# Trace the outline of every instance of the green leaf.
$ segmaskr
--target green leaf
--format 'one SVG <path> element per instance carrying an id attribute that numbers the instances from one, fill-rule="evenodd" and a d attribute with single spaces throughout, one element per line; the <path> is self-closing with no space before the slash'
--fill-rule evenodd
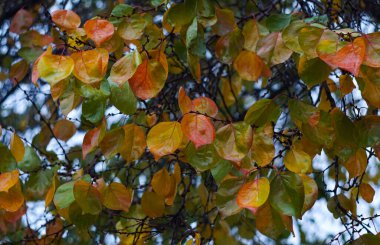
<path id="1" fill-rule="evenodd" d="M 168 22 L 172 24 L 175 27 L 181 27 L 188 24 L 194 19 L 196 12 L 196 0 L 185 0 L 185 2 L 183 3 L 179 3 L 172 6 L 167 12 L 167 18 Z"/>
<path id="2" fill-rule="evenodd" d="M 38 199 L 39 198 L 43 198 L 46 190 L 49 188 L 53 179 L 53 170 L 51 169 L 44 169 L 46 170 L 42 170 L 35 172 L 30 173 L 29 178 L 26 184 L 26 190 L 31 193 L 32 196 Z"/>
<path id="3" fill-rule="evenodd" d="M 82 115 L 85 119 L 94 124 L 97 124 L 103 119 L 106 108 L 106 99 L 103 97 L 93 97 L 91 98 L 85 98 L 82 104 Z"/>
<path id="4" fill-rule="evenodd" d="M 298 72 L 300 76 L 300 77 L 305 83 L 307 86 L 311 87 L 324 81 L 328 78 L 331 71 L 332 71 L 329 65 L 328 65 L 319 58 L 307 59 L 303 56 L 301 56 L 301 57 L 298 64 Z"/>
<path id="5" fill-rule="evenodd" d="M 303 53 L 303 51 L 301 47 L 300 46 L 298 39 L 298 34 L 301 29 L 306 26 L 305 22 L 301 20 L 298 20 L 294 21 L 283 30 L 282 35 L 283 42 L 285 43 L 286 47 L 287 47 L 295 52 L 299 53 Z"/>
<path id="6" fill-rule="evenodd" d="M 272 32 L 275 32 L 280 31 L 289 25 L 291 19 L 291 15 L 289 14 L 273 14 L 266 18 L 266 25 L 268 29 Z"/>
<path id="7" fill-rule="evenodd" d="M 217 164 L 220 159 L 216 153 L 214 148 L 212 144 L 202 146 L 197 149 L 195 147 L 192 143 L 189 143 L 185 151 L 185 155 L 190 164 L 199 171 L 205 171 L 212 168 Z"/>
<path id="8" fill-rule="evenodd" d="M 16 161 L 9 149 L 4 145 L 0 142 L 0 172 L 7 172 L 16 169 Z"/>
<path id="9" fill-rule="evenodd" d="M 304 190 L 303 181 L 301 177 L 294 173 L 288 172 L 284 172 L 286 173 L 281 173 L 275 176 L 270 185 L 271 187 L 270 194 L 269 198 L 270 202 L 274 209 L 283 214 L 298 217 L 296 218 L 301 218 L 303 208 L 304 200 Z"/>
<path id="10" fill-rule="evenodd" d="M 54 198 L 54 203 L 57 208 L 61 209 L 71 206 L 69 205 L 75 201 L 74 193 L 73 190 L 75 182 L 73 181 L 70 182 L 64 183 L 64 184 L 58 187 L 55 193 Z"/>
<path id="11" fill-rule="evenodd" d="M 136 111 L 137 104 L 137 100 L 135 96 L 130 87 L 129 83 L 125 83 L 120 86 L 113 82 L 114 81 L 109 80 L 109 82 L 111 89 L 111 93 L 110 100 L 113 105 L 121 112 L 128 115 L 134 114 Z"/>
<path id="12" fill-rule="evenodd" d="M 217 161 L 216 165 L 211 169 L 211 173 L 213 177 L 217 184 L 220 184 L 224 178 L 229 172 L 232 168 L 233 166 L 230 161 L 229 161 L 222 159 L 218 161 Z"/>
<path id="13" fill-rule="evenodd" d="M 188 28 L 186 34 L 186 45 L 188 49 L 188 50 L 191 54 L 196 55 L 200 57 L 204 57 L 206 52 L 206 46 L 204 40 L 204 32 L 202 27 L 198 25 L 197 17 L 196 19 L 195 17 L 192 23 Z"/>
<path id="14" fill-rule="evenodd" d="M 261 99 L 256 102 L 250 107 L 245 116 L 244 120 L 246 123 L 260 127 L 269 122 L 277 122 L 277 120 L 281 113 L 280 107 L 272 100 L 270 99 Z"/>
<path id="15" fill-rule="evenodd" d="M 378 236 L 371 234 L 364 234 L 352 242 L 352 245 L 376 245 L 380 244 L 380 238 Z"/>
<path id="16" fill-rule="evenodd" d="M 37 169 L 42 166 L 40 165 L 41 161 L 39 157 L 36 153 L 34 149 L 31 147 L 26 147 L 24 157 L 22 161 L 18 163 L 18 165 L 19 169 L 25 172 L 32 171 Z"/>

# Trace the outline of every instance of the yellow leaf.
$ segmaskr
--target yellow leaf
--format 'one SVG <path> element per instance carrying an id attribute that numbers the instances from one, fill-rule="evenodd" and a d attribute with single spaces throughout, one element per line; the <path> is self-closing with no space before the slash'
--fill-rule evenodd
<path id="1" fill-rule="evenodd" d="M 39 76 L 48 82 L 52 85 L 53 85 L 64 79 L 69 76 L 72 72 L 74 68 L 74 62 L 72 58 L 68 56 L 64 56 L 49 54 L 45 54 L 39 60 L 37 65 L 37 69 Z"/>
<path id="2" fill-rule="evenodd" d="M 165 201 L 168 205 L 172 205 L 173 203 L 176 192 L 176 189 L 177 185 L 175 176 L 169 174 L 165 167 L 160 170 L 154 174 L 151 184 L 154 191 L 159 194 L 165 197 Z"/>
<path id="3" fill-rule="evenodd" d="M 313 178 L 304 174 L 300 174 L 301 177 L 303 182 L 304 187 L 305 199 L 303 207 L 302 213 L 304 213 L 308 210 L 312 208 L 314 204 L 317 199 L 318 195 L 318 187 L 316 183 Z"/>
<path id="4" fill-rule="evenodd" d="M 126 212 L 128 212 L 133 198 L 133 191 L 129 189 L 126 188 L 123 184 L 115 182 L 112 182 L 112 183 L 103 190 L 105 191 L 101 191 L 103 204 L 106 207 L 113 210 L 122 210 Z"/>
<path id="5" fill-rule="evenodd" d="M 20 138 L 16 133 L 13 133 L 10 143 L 10 149 L 12 154 L 17 162 L 19 162 L 23 160 L 25 152 L 25 147 L 23 142 Z"/>
<path id="6" fill-rule="evenodd" d="M 293 146 L 292 148 L 288 150 L 284 158 L 284 163 L 286 168 L 293 172 L 298 173 L 307 173 L 311 172 L 312 168 L 311 157 L 305 152 Z"/>
<path id="7" fill-rule="evenodd" d="M 269 180 L 267 178 L 263 177 L 246 183 L 241 187 L 237 195 L 237 199 L 236 200 L 238 204 L 241 208 L 246 208 L 252 210 L 250 211 L 254 211 L 259 207 L 265 203 L 269 196 L 270 186 Z"/>
<path id="8" fill-rule="evenodd" d="M 253 138 L 251 152 L 251 156 L 254 161 L 260 166 L 265 166 L 269 164 L 271 162 L 275 155 L 275 149 L 272 137 L 273 137 L 273 128 L 272 124 L 268 123 L 265 126 L 254 129 Z"/>
<path id="9" fill-rule="evenodd" d="M 147 138 L 147 145 L 149 150 L 154 156 L 156 161 L 163 156 L 170 154 L 175 152 L 175 151 L 180 145 L 182 141 L 183 134 L 181 128 L 181 124 L 175 121 L 176 122 L 161 122 L 154 126 L 149 132 Z"/>

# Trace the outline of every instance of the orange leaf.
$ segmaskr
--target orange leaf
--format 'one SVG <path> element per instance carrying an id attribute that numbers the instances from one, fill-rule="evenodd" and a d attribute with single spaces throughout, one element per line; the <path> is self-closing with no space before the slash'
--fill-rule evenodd
<path id="1" fill-rule="evenodd" d="M 107 71 L 109 55 L 107 50 L 102 48 L 96 48 L 96 49 L 85 51 L 80 51 L 72 54 L 71 56 L 74 61 L 74 68 L 73 72 L 74 76 L 83 82 L 89 84 L 98 82 L 102 80 L 105 75 Z"/>
<path id="2" fill-rule="evenodd" d="M 19 34 L 27 30 L 33 23 L 33 16 L 31 13 L 24 9 L 19 9 L 12 19 L 9 31 L 14 33 Z"/>
<path id="3" fill-rule="evenodd" d="M 333 53 L 329 53 L 325 52 L 320 48 L 317 49 L 318 54 L 321 59 L 328 64 L 333 67 L 338 67 L 342 69 L 351 72 L 353 75 L 358 76 L 360 67 L 363 62 L 365 55 L 366 49 L 366 45 L 365 41 L 363 37 L 358 37 L 353 42 L 346 45 L 342 48 L 338 50 Z M 322 45 L 323 47 L 323 42 Z"/>
<path id="4" fill-rule="evenodd" d="M 252 81 L 257 81 L 260 76 L 262 75 L 265 64 L 264 63 L 259 56 L 256 55 L 256 53 L 250 51 L 246 51 L 244 50 L 238 55 L 233 64 L 235 70 L 238 72 L 239 76 L 245 80 Z"/>
<path id="5" fill-rule="evenodd" d="M 132 202 L 133 195 L 133 191 L 130 191 L 132 190 L 126 188 L 123 184 L 115 182 L 111 182 L 109 186 L 106 187 L 102 193 L 102 195 L 103 205 L 108 208 L 114 210 L 122 210 L 126 212 L 128 212 L 129 209 Z"/>
<path id="6" fill-rule="evenodd" d="M 74 123 L 68 120 L 64 119 L 60 120 L 54 125 L 53 131 L 55 136 L 59 139 L 64 141 L 68 141 L 76 132 L 76 127 Z"/>
<path id="7" fill-rule="evenodd" d="M 214 117 L 218 114 L 218 108 L 215 102 L 211 99 L 207 97 L 201 97 L 197 98 L 192 101 L 195 112 L 196 111 L 200 113 L 205 114 L 209 116 Z"/>
<path id="8" fill-rule="evenodd" d="M 95 42 L 96 46 L 99 46 L 104 42 L 110 39 L 114 33 L 114 26 L 109 21 L 100 19 L 94 19 L 92 20 L 88 20 L 84 25 L 84 29 L 86 33 L 87 36 Z"/>
<path id="9" fill-rule="evenodd" d="M 19 179 L 19 172 L 18 170 L 14 170 L 10 172 L 5 172 L 1 174 L 0 175 L 0 192 L 6 192 L 16 184 L 18 183 Z"/>
<path id="10" fill-rule="evenodd" d="M 198 148 L 203 145 L 210 144 L 214 141 L 215 137 L 215 129 L 210 119 L 203 115 L 191 113 L 183 116 L 181 123 L 182 131 L 190 141 L 192 141 L 196 148 Z"/>
<path id="11" fill-rule="evenodd" d="M 182 87 L 180 87 L 178 95 L 178 102 L 180 109 L 181 110 L 183 114 L 185 114 L 193 110 L 193 105 L 191 100 L 187 95 L 185 89 Z"/>
<path id="12" fill-rule="evenodd" d="M 137 97 L 144 100 L 152 98 L 158 94 L 164 86 L 168 74 L 165 70 L 164 66 L 159 62 L 155 60 L 150 60 L 146 59 L 139 65 L 136 71 L 129 81 L 132 90 Z"/>
<path id="13" fill-rule="evenodd" d="M 250 211 L 255 211 L 256 209 L 264 204 L 268 198 L 270 189 L 270 184 L 268 179 L 264 177 L 257 179 L 246 183 L 241 187 L 237 195 L 237 204 L 242 208 L 246 208 L 252 210 Z"/>
<path id="14" fill-rule="evenodd" d="M 88 131 L 84 137 L 83 143 L 82 146 L 82 156 L 84 160 L 87 155 L 87 154 L 94 150 L 99 144 L 103 138 L 104 137 L 106 128 L 105 121 L 103 121 L 102 124 L 97 127 L 93 129 Z"/>
<path id="15" fill-rule="evenodd" d="M 9 189 L 8 192 L 0 192 L 0 208 L 2 208 L 9 212 L 14 212 L 18 210 L 23 204 L 24 202 L 24 198 L 23 194 L 21 190 L 21 186 L 19 182 L 17 182 L 14 186 Z"/>
<path id="16" fill-rule="evenodd" d="M 74 12 L 70 10 L 56 10 L 51 14 L 52 20 L 60 29 L 68 31 L 74 30 L 80 26 L 81 20 L 79 16 Z"/>

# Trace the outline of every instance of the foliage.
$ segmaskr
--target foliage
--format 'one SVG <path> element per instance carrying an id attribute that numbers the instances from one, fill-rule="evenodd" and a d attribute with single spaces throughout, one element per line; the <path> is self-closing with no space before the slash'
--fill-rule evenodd
<path id="1" fill-rule="evenodd" d="M 379 216 L 374 209 L 372 216 L 365 216 L 358 211 L 363 202 L 371 203 L 379 186 L 380 130 L 380 32 L 364 33 L 360 27 L 347 24 L 338 15 L 344 11 L 336 1 L 318 1 L 312 4 L 320 13 L 314 14 L 303 1 L 256 1 L 186 0 L 182 2 L 153 0 L 143 4 L 116 4 L 104 14 L 82 20 L 75 10 L 60 9 L 49 12 L 46 6 L 37 4 L 28 9 L 20 8 L 12 18 L 9 29 L 13 36 L 8 40 L 10 48 L 19 47 L 13 60 L 3 61 L 2 74 L 8 78 L 3 82 L 12 84 L 8 94 L 1 99 L 1 105 L 14 90 L 22 93 L 30 110 L 19 115 L 12 112 L 0 120 L 3 127 L 0 145 L 0 232 L 2 241 L 34 243 L 103 243 L 107 234 L 113 234 L 121 244 L 157 243 L 161 241 L 184 244 L 201 243 L 230 244 L 239 243 L 244 239 L 256 239 L 258 232 L 274 240 L 286 239 L 294 232 L 293 228 L 308 212 L 318 200 L 325 199 L 329 210 L 335 218 L 340 219 L 345 229 L 329 241 L 353 241 L 358 244 L 378 244 L 379 237 L 372 221 Z M 37 229 L 22 220 L 29 208 L 39 201 L 44 201 L 46 221 Z M 35 16 L 43 14 L 48 17 L 48 29 L 34 26 Z M 42 99 L 32 94 L 48 87 Z M 328 163 L 322 166 L 316 160 L 325 155 Z M 283 14 L 287 8 L 292 14 Z"/>

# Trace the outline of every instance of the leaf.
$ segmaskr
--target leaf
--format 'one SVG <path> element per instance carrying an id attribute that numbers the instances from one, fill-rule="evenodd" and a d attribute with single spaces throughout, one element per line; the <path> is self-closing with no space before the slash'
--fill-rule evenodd
<path id="1" fill-rule="evenodd" d="M 16 169 L 17 165 L 16 165 L 17 163 L 14 157 L 9 149 L 4 145 L 0 142 L 0 157 L 1 155 L 0 162 L 0 172 L 9 172 L 15 169 Z"/>
<path id="2" fill-rule="evenodd" d="M 9 72 L 9 77 L 15 84 L 22 81 L 25 77 L 26 76 L 29 69 L 29 67 L 28 63 L 24 60 L 21 60 L 13 64 L 12 65 Z"/>
<path id="3" fill-rule="evenodd" d="M 24 203 L 24 197 L 21 188 L 20 182 L 18 182 L 13 186 L 6 192 L 0 192 L 0 209 L 4 209 L 9 212 L 15 212 L 19 209 L 21 208 Z"/>
<path id="4" fill-rule="evenodd" d="M 198 24 L 197 18 L 194 18 L 194 19 L 192 23 L 188 28 L 186 32 L 186 44 L 187 50 L 190 54 L 195 55 L 200 57 L 204 57 L 206 52 L 206 46 L 204 38 L 204 31 L 202 27 Z"/>
<path id="5" fill-rule="evenodd" d="M 75 201 L 74 192 L 74 190 L 73 192 L 75 182 L 73 181 L 62 184 L 58 187 L 55 192 L 53 201 L 55 206 L 59 209 L 61 209 L 69 207 L 71 203 L 72 203 Z"/>
<path id="6" fill-rule="evenodd" d="M 256 53 L 248 51 L 242 50 L 236 58 L 233 64 L 234 69 L 238 72 L 239 76 L 245 80 L 252 81 L 256 81 L 260 78 L 259 77 L 263 75 L 266 76 L 263 71 L 267 70 L 268 69 L 264 63 L 259 56 L 256 55 Z"/>
<path id="7" fill-rule="evenodd" d="M 129 83 L 134 94 L 141 99 L 146 100 L 155 97 L 161 90 L 164 86 L 168 74 L 163 65 L 159 61 L 146 59 L 139 65 L 136 71 L 133 76 L 129 79 Z"/>
<path id="8" fill-rule="evenodd" d="M 116 27 L 116 24 L 119 24 L 123 19 L 121 18 L 131 15 L 133 11 L 133 7 L 129 5 L 125 4 L 117 4 L 112 10 L 110 18 L 110 22 L 114 24 Z"/>
<path id="9" fill-rule="evenodd" d="M 265 19 L 266 27 L 270 30 L 268 31 L 275 32 L 280 31 L 282 30 L 290 24 L 290 21 L 292 16 L 289 14 L 273 14 L 269 16 Z"/>
<path id="10" fill-rule="evenodd" d="M 343 163 L 343 165 L 347 170 L 348 171 L 351 178 L 357 177 L 364 173 L 367 166 L 367 158 L 366 151 L 363 149 L 359 148 L 353 155 L 349 157 L 347 161 Z"/>
<path id="11" fill-rule="evenodd" d="M 121 112 L 125 114 L 130 115 L 134 114 L 136 112 L 137 104 L 137 100 L 130 87 L 129 83 L 123 83 L 123 84 L 119 86 L 115 83 L 112 80 L 108 79 L 109 85 L 110 83 L 111 93 L 110 100 L 113 105 Z"/>
<path id="12" fill-rule="evenodd" d="M 191 142 L 190 144 L 188 144 L 185 150 L 185 154 L 186 158 L 190 165 L 194 167 L 197 171 L 205 171 L 209 169 L 214 169 L 214 168 L 218 163 L 221 160 L 216 153 L 213 145 L 206 145 L 202 146 L 197 149 L 195 147 Z"/>
<path id="13" fill-rule="evenodd" d="M 380 35 L 380 32 L 370 33 L 366 35 L 362 35 L 366 43 L 366 52 L 363 63 L 364 64 L 368 66 L 375 67 L 380 67 Z"/>
<path id="14" fill-rule="evenodd" d="M 34 171 L 42 167 L 40 163 L 41 163 L 41 161 L 39 157 L 33 148 L 28 146 L 28 147 L 25 148 L 25 154 L 22 160 L 18 164 L 18 168 L 23 171 L 25 172 L 29 172 Z"/>
<path id="15" fill-rule="evenodd" d="M 187 53 L 187 63 L 192 76 L 198 82 L 196 83 L 200 83 L 201 81 L 201 74 L 200 59 L 199 57 L 188 52 Z"/>
<path id="16" fill-rule="evenodd" d="M 216 24 L 212 26 L 212 31 L 216 34 L 220 36 L 223 36 L 231 32 L 236 29 L 237 25 L 235 21 L 235 17 L 233 11 L 227 8 L 219 8 L 215 7 L 215 13 L 217 18 L 217 22 Z"/>
<path id="17" fill-rule="evenodd" d="M 57 121 L 53 129 L 54 135 L 59 139 L 64 141 L 68 141 L 73 135 L 75 135 L 77 129 L 74 123 L 68 120 L 64 119 Z"/>
<path id="18" fill-rule="evenodd" d="M 287 48 L 284 43 L 282 39 L 282 36 L 280 32 L 274 32 L 259 40 L 257 53 L 267 64 L 271 66 L 276 65 L 282 63 L 289 59 L 292 54 L 293 51 Z"/>
<path id="19" fill-rule="evenodd" d="M 37 86 L 37 82 L 40 76 L 40 75 L 38 71 L 38 64 L 41 58 L 46 54 L 52 54 L 52 46 L 48 46 L 47 50 L 40 55 L 35 61 L 33 64 L 32 69 L 31 79 L 33 84 Z"/>
<path id="20" fill-rule="evenodd" d="M 100 19 L 90 19 L 92 20 L 87 20 L 84 25 L 84 29 L 86 33 L 87 36 L 94 41 L 97 47 L 98 47 L 103 43 L 108 40 L 113 36 L 114 32 L 114 26 L 109 21 Z"/>
<path id="21" fill-rule="evenodd" d="M 267 202 L 256 210 L 256 227 L 258 231 L 259 231 L 266 236 L 267 236 L 273 239 L 278 239 L 285 231 L 284 219 L 288 216 L 286 216 L 282 215 L 275 210 L 269 203 L 270 202 Z"/>
<path id="22" fill-rule="evenodd" d="M 380 98 L 378 95 L 380 92 L 380 78 L 379 80 L 380 69 L 373 68 L 366 66 L 362 65 L 360 73 L 360 78 L 357 79 L 363 97 L 368 104 L 377 108 L 380 108 Z"/>
<path id="23" fill-rule="evenodd" d="M 87 182 L 83 180 L 79 180 L 75 182 L 73 190 L 75 199 L 77 203 L 80 207 L 82 209 L 83 213 L 87 213 L 91 214 L 96 215 L 100 213 L 102 209 L 99 191 L 90 183 Z"/>
<path id="24" fill-rule="evenodd" d="M 318 197 L 318 188 L 317 184 L 314 180 L 314 179 L 309 176 L 303 174 L 299 175 L 301 176 L 303 183 L 304 187 L 305 199 L 302 211 L 302 213 L 304 213 L 308 210 L 312 208 Z"/>
<path id="25" fill-rule="evenodd" d="M 79 16 L 74 12 L 70 10 L 57 10 L 52 13 L 51 14 L 52 20 L 61 30 L 66 31 L 72 31 L 76 29 L 80 26 L 81 22 L 81 20 Z"/>
<path id="26" fill-rule="evenodd" d="M 198 97 L 192 101 L 193 106 L 193 110 L 202 114 L 204 114 L 208 116 L 213 117 L 217 116 L 218 112 L 218 108 L 215 102 L 211 99 L 207 97 Z"/>
<path id="27" fill-rule="evenodd" d="M 330 66 L 328 65 L 319 58 L 307 59 L 304 55 L 302 56 L 301 56 L 297 67 L 299 75 L 303 82 L 310 88 L 315 85 L 327 80 L 330 74 L 331 70 Z"/>
<path id="28" fill-rule="evenodd" d="M 362 182 L 359 187 L 359 193 L 362 198 L 368 203 L 372 203 L 373 200 L 375 195 L 375 191 L 371 185 L 367 183 L 363 182 Z"/>
<path id="29" fill-rule="evenodd" d="M 291 216 L 295 216 L 297 218 L 301 218 L 304 201 L 305 194 L 304 193 L 304 188 L 302 178 L 296 174 L 289 172 L 285 172 L 277 175 L 273 179 L 270 184 L 271 188 L 269 197 L 270 203 L 275 210 L 283 214 Z"/>
<path id="30" fill-rule="evenodd" d="M 7 191 L 19 182 L 19 172 L 18 170 L 14 170 L 10 172 L 4 172 L 0 174 L 0 192 L 9 192 Z"/>
<path id="31" fill-rule="evenodd" d="M 359 74 L 359 69 L 363 62 L 366 50 L 366 46 L 365 42 L 363 38 L 357 38 L 351 43 L 349 43 L 342 48 L 338 50 L 331 50 L 334 52 L 330 52 L 329 48 L 326 42 L 321 42 L 318 44 L 317 51 L 318 55 L 322 60 L 328 64 L 333 67 L 338 67 L 342 69 L 350 72 L 356 76 Z"/>
<path id="32" fill-rule="evenodd" d="M 110 76 L 109 78 L 114 82 L 120 85 L 124 84 L 127 81 L 134 75 L 138 67 L 142 62 L 142 60 L 139 52 L 138 51 L 134 51 L 127 54 L 120 59 L 115 63 L 113 65 L 111 69 Z"/>
<path id="33" fill-rule="evenodd" d="M 214 142 L 214 145 L 217 152 L 221 157 L 227 160 L 238 162 L 242 160 L 247 154 L 251 146 L 252 142 L 252 129 L 249 125 L 244 122 L 236 122 L 238 123 L 229 124 L 222 127 L 217 130 L 216 134 L 216 138 Z"/>
<path id="34" fill-rule="evenodd" d="M 193 110 L 193 104 L 191 100 L 187 95 L 185 89 L 182 87 L 180 87 L 178 94 L 178 102 L 180 109 L 183 115 L 184 114 L 188 113 Z"/>
<path id="35" fill-rule="evenodd" d="M 229 33 L 224 36 L 220 37 L 216 43 L 215 48 L 215 54 L 218 59 L 223 63 L 227 64 L 231 64 L 233 61 L 238 55 L 242 49 L 244 44 L 244 38 L 241 32 L 237 27 L 236 29 Z"/>
<path id="36" fill-rule="evenodd" d="M 143 15 L 137 14 L 133 14 L 133 15 L 127 18 L 122 22 L 120 24 L 117 31 L 120 37 L 121 37 L 125 40 L 135 40 L 140 39 L 143 34 L 144 30 L 148 23 L 147 22 Z"/>
<path id="37" fill-rule="evenodd" d="M 347 74 L 343 74 L 339 76 L 339 80 L 341 95 L 341 97 L 343 97 L 348 94 L 352 92 L 356 87 L 353 82 L 351 76 L 350 76 Z"/>
<path id="38" fill-rule="evenodd" d="M 261 206 L 267 201 L 269 194 L 270 188 L 270 184 L 268 179 L 264 177 L 261 177 L 261 178 L 250 181 L 244 184 L 243 185 L 238 192 L 236 201 L 241 208 L 246 208 L 251 210 L 252 211 L 256 210 L 257 208 Z"/>
<path id="39" fill-rule="evenodd" d="M 193 19 L 195 15 L 196 1 L 194 0 L 187 0 L 183 3 L 173 4 L 167 12 L 167 20 L 173 27 L 180 28 L 190 23 Z"/>
<path id="40" fill-rule="evenodd" d="M 19 162 L 24 158 L 25 151 L 25 147 L 23 142 L 19 136 L 15 133 L 13 133 L 10 142 L 10 150 L 16 161 Z"/>
<path id="41" fill-rule="evenodd" d="M 45 197 L 45 207 L 48 207 L 53 200 L 53 197 L 54 199 L 56 189 L 59 183 L 59 178 L 58 180 L 57 174 L 54 174 L 51 185 L 48 190 Z"/>
<path id="42" fill-rule="evenodd" d="M 317 53 L 316 48 L 318 44 L 321 40 L 334 40 L 338 38 L 337 34 L 334 32 L 327 29 L 326 30 L 313 26 L 306 26 L 299 31 L 298 38 L 299 43 L 307 59 L 310 59 L 318 57 Z"/>
<path id="43" fill-rule="evenodd" d="M 45 53 L 39 60 L 37 65 L 37 69 L 39 76 L 48 82 L 52 85 L 54 85 L 60 81 L 68 77 L 72 72 L 74 68 L 74 62 L 72 58 L 68 56 L 64 56 L 56 55 Z"/>
<path id="44" fill-rule="evenodd" d="M 163 215 L 165 210 L 165 205 L 164 198 L 163 196 L 151 191 L 145 191 L 141 199 L 141 203 L 142 207 L 144 213 L 151 218 L 155 218 L 159 217 Z"/>
<path id="45" fill-rule="evenodd" d="M 147 136 L 147 144 L 149 151 L 153 154 L 156 161 L 163 156 L 174 153 L 175 151 L 180 145 L 182 141 L 183 134 L 181 128 L 181 124 L 175 121 L 173 122 L 161 122 L 156 125 L 152 128 L 150 130 Z"/>
<path id="46" fill-rule="evenodd" d="M 269 122 L 273 122 L 275 123 L 280 115 L 281 111 L 279 107 L 273 100 L 269 99 L 261 99 L 257 101 L 248 109 L 248 110 L 244 118 L 244 120 L 247 124 L 254 125 L 259 127 Z"/>
<path id="47" fill-rule="evenodd" d="M 19 34 L 28 30 L 29 28 L 33 23 L 34 18 L 32 14 L 28 11 L 22 8 L 20 9 L 19 9 L 13 17 L 11 22 L 10 24 L 9 31 L 14 33 Z"/>
<path id="48" fill-rule="evenodd" d="M 310 173 L 312 170 L 312 160 L 310 156 L 305 152 L 298 148 L 293 146 L 286 153 L 284 159 L 284 163 L 286 168 L 291 171 L 295 173 Z"/>
<path id="49" fill-rule="evenodd" d="M 285 44 L 285 46 L 295 52 L 302 54 L 304 52 L 303 51 L 299 43 L 299 34 L 300 30 L 306 26 L 306 23 L 302 20 L 295 20 L 290 23 L 282 32 L 282 37 L 283 41 Z"/>
<path id="50" fill-rule="evenodd" d="M 273 141 L 273 126 L 269 123 L 268 123 L 263 126 L 258 128 L 255 128 L 253 132 L 253 136 L 251 152 L 251 156 L 254 161 L 260 166 L 265 166 L 269 164 L 275 156 L 275 149 Z"/>
<path id="51" fill-rule="evenodd" d="M 95 48 L 95 49 L 84 51 L 74 52 L 71 56 L 75 63 L 73 72 L 74 76 L 84 83 L 89 84 L 97 83 L 103 79 L 107 71 L 109 55 L 107 50 L 102 48 Z"/>
<path id="52" fill-rule="evenodd" d="M 138 160 L 145 151 L 146 146 L 146 142 L 145 133 L 143 129 L 141 127 L 134 124 L 128 124 L 124 126 L 123 125 L 124 133 L 124 143 L 119 149 L 120 153 L 122 156 L 126 161 L 128 163 L 132 161 Z"/>
<path id="53" fill-rule="evenodd" d="M 242 31 L 242 33 L 244 37 L 244 49 L 245 49 L 252 52 L 256 52 L 257 43 L 258 43 L 260 37 L 259 28 L 256 20 L 254 19 L 250 19 L 252 20 L 248 20 L 244 25 Z"/>
<path id="54" fill-rule="evenodd" d="M 124 132 L 123 128 L 120 127 L 116 127 L 105 133 L 105 135 L 101 141 L 99 145 L 100 148 L 106 159 L 109 159 L 113 157 L 118 153 L 120 148 L 124 143 Z"/>
<path id="55" fill-rule="evenodd" d="M 132 202 L 133 195 L 133 191 L 129 189 L 126 188 L 123 184 L 115 182 L 111 182 L 105 189 L 102 193 L 102 202 L 105 207 L 112 210 L 121 210 L 127 212 L 128 212 Z"/>
<path id="56" fill-rule="evenodd" d="M 360 237 L 353 241 L 352 240 L 352 245 L 376 245 L 380 243 L 380 239 L 377 235 L 369 234 L 370 233 L 362 235 Z"/>
<path id="57" fill-rule="evenodd" d="M 106 126 L 104 121 L 102 124 L 95 128 L 88 131 L 85 135 L 83 140 L 82 149 L 82 158 L 85 159 L 88 153 L 92 152 L 99 144 L 103 138 L 105 134 Z"/>
<path id="58" fill-rule="evenodd" d="M 173 203 L 174 197 L 176 193 L 176 189 L 177 185 L 176 180 L 174 176 L 169 174 L 165 167 L 160 170 L 154 174 L 151 183 L 152 187 L 155 193 L 165 197 L 165 201 L 168 205 L 172 205 Z"/>
<path id="59" fill-rule="evenodd" d="M 210 119 L 203 115 L 191 113 L 188 114 L 184 115 L 181 122 L 181 126 L 183 134 L 194 144 L 196 148 L 198 148 L 203 145 L 210 144 L 214 141 L 215 137 L 215 129 Z"/>

